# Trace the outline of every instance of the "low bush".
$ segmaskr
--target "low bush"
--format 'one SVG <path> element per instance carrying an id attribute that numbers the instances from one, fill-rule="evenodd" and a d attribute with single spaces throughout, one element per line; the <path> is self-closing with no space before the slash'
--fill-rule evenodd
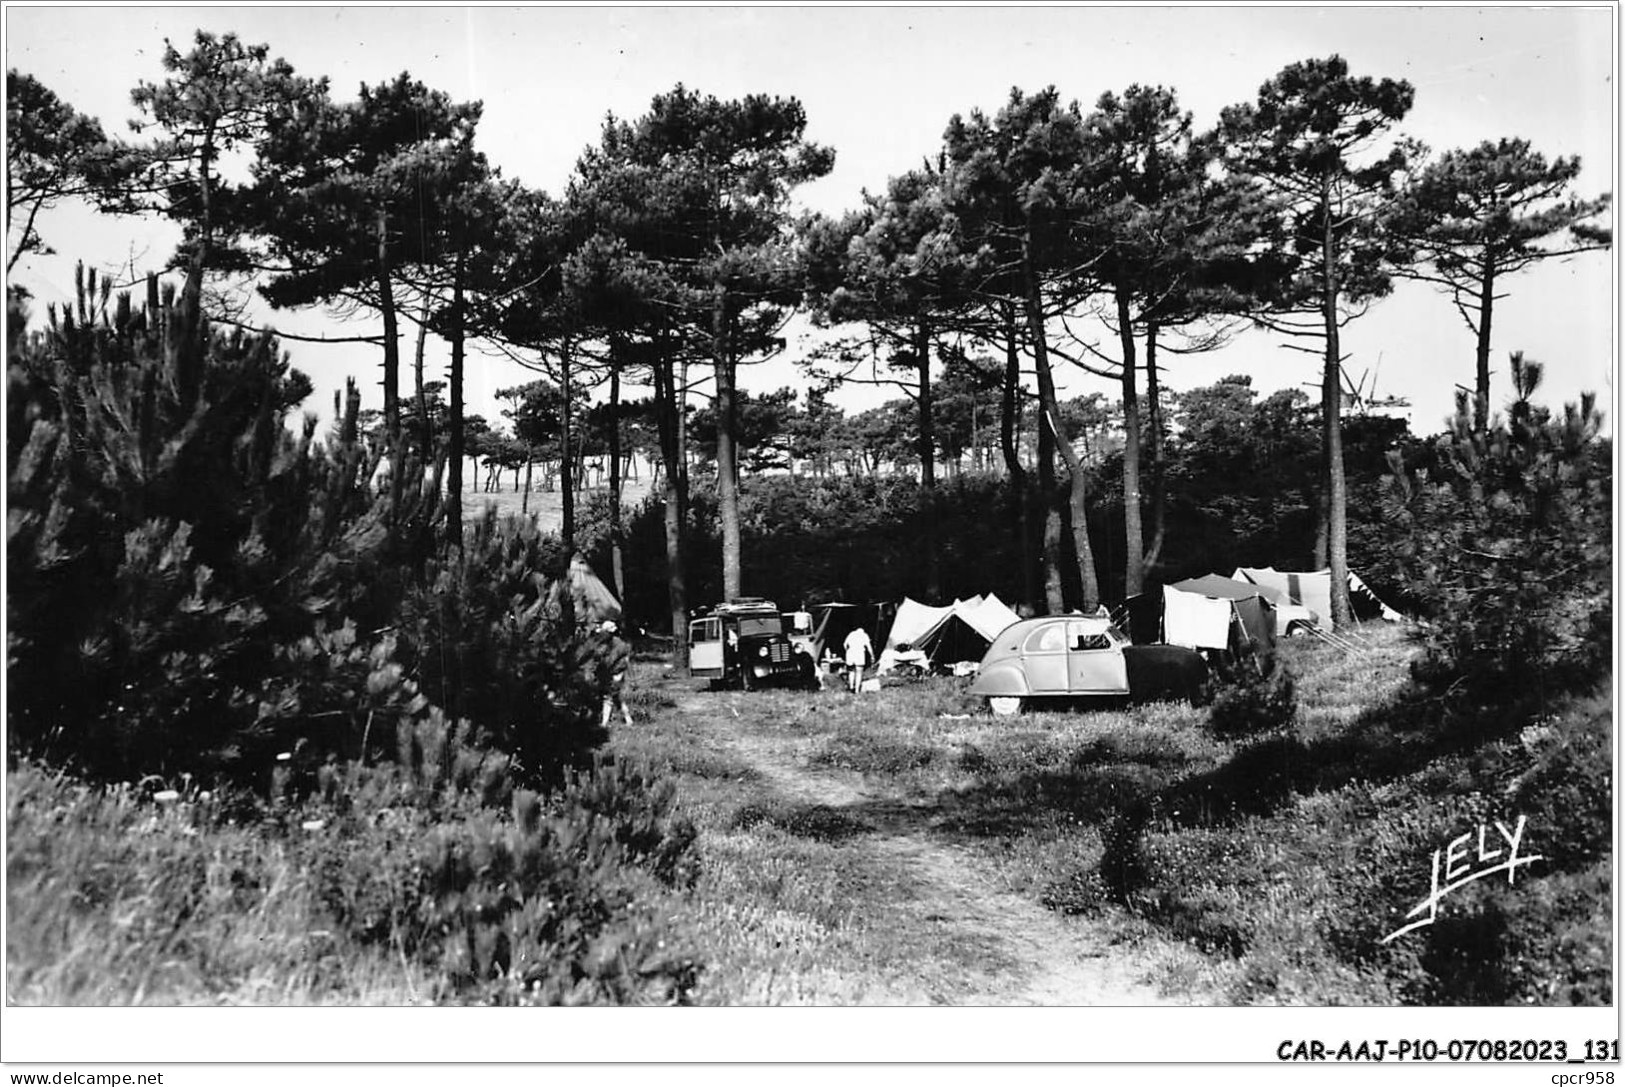
<path id="1" fill-rule="evenodd" d="M 421 807 L 352 808 L 353 815 L 328 823 L 304 842 L 300 856 L 313 874 L 316 895 L 341 929 L 356 942 L 402 953 L 445 979 L 448 998 L 471 1004 L 684 1002 L 699 972 L 698 962 L 676 951 L 659 909 L 659 876 L 692 872 L 692 829 L 671 817 L 662 802 L 602 804 L 634 780 L 610 770 L 604 782 L 588 774 L 549 802 L 533 792 L 517 791 L 507 812 L 461 800 L 435 817 Z"/>
<path id="2" fill-rule="evenodd" d="M 1297 719 L 1297 697 L 1293 678 L 1278 654 L 1244 651 L 1221 678 L 1209 709 L 1209 726 L 1219 737 L 1232 738 L 1290 729 Z"/>
<path id="3" fill-rule="evenodd" d="M 825 805 L 794 805 L 752 802 L 744 805 L 735 811 L 729 825 L 734 829 L 746 830 L 763 825 L 775 826 L 794 836 L 829 843 L 837 843 L 871 832 L 874 828 L 869 824 L 847 813 Z"/>

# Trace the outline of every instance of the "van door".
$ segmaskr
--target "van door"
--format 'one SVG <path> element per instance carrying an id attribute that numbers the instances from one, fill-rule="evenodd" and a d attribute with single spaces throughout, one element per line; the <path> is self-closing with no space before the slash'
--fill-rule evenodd
<path id="1" fill-rule="evenodd" d="M 724 661 L 721 622 L 719 618 L 714 617 L 692 621 L 689 626 L 690 650 L 690 675 L 696 677 L 721 677 L 724 673 Z"/>

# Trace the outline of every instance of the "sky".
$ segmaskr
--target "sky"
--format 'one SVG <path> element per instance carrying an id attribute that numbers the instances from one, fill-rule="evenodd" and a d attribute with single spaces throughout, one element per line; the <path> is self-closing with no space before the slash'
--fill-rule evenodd
<path id="1" fill-rule="evenodd" d="M 1291 62 L 1340 52 L 1355 74 L 1407 79 L 1416 87 L 1416 103 L 1400 129 L 1440 151 L 1502 137 L 1524 137 L 1546 156 L 1579 155 L 1584 165 L 1576 190 L 1585 196 L 1615 189 L 1615 10 L 1612 6 L 1530 7 L 1271 6 L 943 7 L 79 7 L 10 5 L 6 11 L 6 59 L 113 132 L 136 115 L 128 94 L 139 81 L 159 81 L 165 38 L 185 49 L 197 27 L 265 43 L 303 74 L 328 76 L 339 100 L 403 70 L 458 99 L 484 102 L 478 145 L 507 177 L 559 194 L 582 150 L 595 143 L 606 114 L 632 119 L 677 82 L 723 98 L 761 92 L 800 98 L 807 111 L 808 138 L 835 148 L 835 171 L 796 192 L 799 205 L 837 215 L 938 149 L 949 117 L 976 108 L 995 113 L 1014 85 L 1033 92 L 1049 84 L 1087 109 L 1101 93 L 1139 83 L 1172 86 L 1199 128 L 1212 126 L 1224 105 L 1253 99 L 1260 84 Z M 1506 353 L 1518 349 L 1548 365 L 1544 400 L 1555 405 L 1592 389 L 1606 407 L 1614 403 L 1615 256 L 1595 253 L 1539 265 L 1510 281 L 1494 315 L 1495 406 L 1506 399 Z M 1346 371 L 1368 393 L 1407 400 L 1414 431 L 1435 433 L 1451 410 L 1455 386 L 1472 382 L 1474 339 L 1446 297 L 1422 284 L 1404 284 L 1345 331 Z M 64 206 L 39 225 L 61 256 L 21 260 L 14 275 L 43 303 L 69 297 L 74 260 L 127 273 L 159 266 L 175 239 L 149 224 Z M 1248 372 L 1261 392 L 1318 381 L 1318 361 L 1250 331 L 1221 351 L 1171 360 L 1165 381 L 1177 390 Z M 380 404 L 376 346 L 288 344 L 294 363 L 316 382 L 310 407 L 326 415 L 347 374 L 358 377 L 368 407 Z M 506 359 L 470 359 L 468 410 L 501 419 L 495 391 L 534 376 Z M 783 358 L 744 370 L 742 384 L 756 392 L 801 383 L 793 361 L 809 343 L 794 335 Z M 262 319 L 292 333 L 334 334 L 332 320 L 321 311 L 266 314 Z M 1112 382 L 1063 369 L 1063 391 L 1115 393 Z M 836 397 L 849 411 L 871 406 L 887 393 L 867 388 Z M 447 351 L 433 343 L 429 366 L 443 371 Z M 354 324 L 338 335 L 372 331 Z"/>

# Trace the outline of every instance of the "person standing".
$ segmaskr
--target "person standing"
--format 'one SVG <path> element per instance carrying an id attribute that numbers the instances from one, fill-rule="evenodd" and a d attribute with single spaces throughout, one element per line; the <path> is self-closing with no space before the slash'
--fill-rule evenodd
<path id="1" fill-rule="evenodd" d="M 609 674 L 609 690 L 602 702 L 600 728 L 607 729 L 615 708 L 618 707 L 627 726 L 633 726 L 633 720 L 624 696 L 625 684 L 631 656 L 631 644 L 619 633 L 619 624 L 612 619 L 606 619 L 598 626 L 599 633 L 607 638 L 604 666 Z"/>
<path id="2" fill-rule="evenodd" d="M 849 687 L 852 693 L 860 693 L 864 670 L 873 654 L 872 643 L 866 631 L 860 625 L 848 634 L 843 643 L 845 661 L 848 672 Z"/>

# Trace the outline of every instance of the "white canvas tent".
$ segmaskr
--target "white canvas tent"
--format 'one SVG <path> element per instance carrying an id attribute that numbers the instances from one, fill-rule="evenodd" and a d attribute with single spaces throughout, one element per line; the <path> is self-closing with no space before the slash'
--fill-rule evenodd
<path id="1" fill-rule="evenodd" d="M 899 605 L 886 641 L 886 653 L 896 655 L 901 645 L 922 652 L 935 663 L 944 664 L 964 660 L 979 660 L 993 639 L 1006 628 L 1019 620 L 1019 616 L 992 593 L 957 601 L 949 606 L 932 607 L 906 597 Z"/>
<path id="2" fill-rule="evenodd" d="M 1247 582 L 1284 593 L 1292 602 L 1308 608 L 1316 614 L 1321 629 L 1331 629 L 1331 570 L 1290 573 L 1267 568 L 1238 568 L 1233 576 L 1236 580 Z M 1374 603 L 1384 621 L 1399 622 L 1403 616 L 1381 601 L 1352 570 L 1349 574 L 1349 586 L 1351 593 L 1363 596 Z"/>

